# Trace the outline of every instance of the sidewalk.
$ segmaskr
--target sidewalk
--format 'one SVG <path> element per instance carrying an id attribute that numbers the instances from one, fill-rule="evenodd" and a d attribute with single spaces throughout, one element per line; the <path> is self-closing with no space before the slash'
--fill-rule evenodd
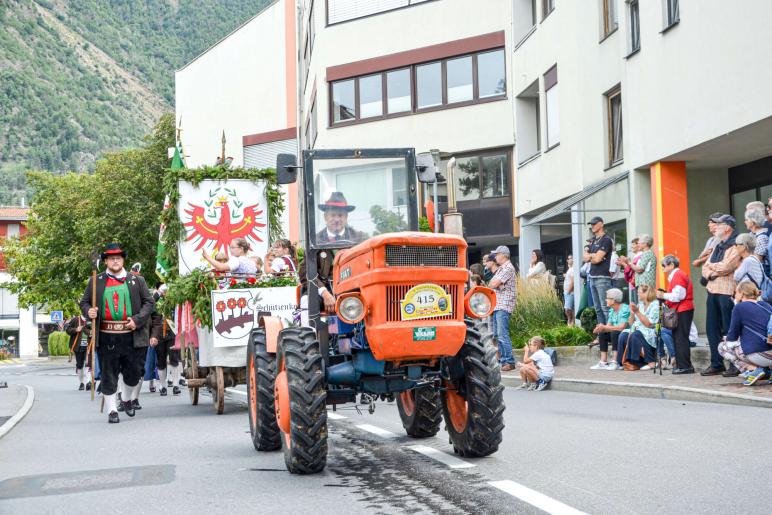
<path id="1" fill-rule="evenodd" d="M 612 395 L 617 395 L 701 402 L 712 402 L 772 408 L 772 387 L 766 379 L 751 387 L 742 386 L 742 377 L 725 378 L 721 376 L 701 377 L 699 373 L 673 376 L 670 370 L 663 370 L 661 376 L 658 372 L 644 371 L 628 372 L 624 371 L 590 370 L 591 363 L 568 363 L 562 366 L 559 360 L 552 386 L 553 390 Z M 507 386 L 517 386 L 521 382 L 518 372 L 503 372 L 501 381 Z"/>

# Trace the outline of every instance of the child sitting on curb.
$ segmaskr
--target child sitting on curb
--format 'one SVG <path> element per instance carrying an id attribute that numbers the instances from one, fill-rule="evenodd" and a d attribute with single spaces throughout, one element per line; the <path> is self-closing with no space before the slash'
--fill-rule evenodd
<path id="1" fill-rule="evenodd" d="M 545 340 L 540 336 L 534 336 L 529 341 L 524 350 L 523 362 L 516 365 L 520 367 L 520 375 L 523 383 L 519 388 L 524 389 L 540 391 L 546 388 L 554 376 L 554 368 L 550 356 L 543 350 L 545 346 Z"/>

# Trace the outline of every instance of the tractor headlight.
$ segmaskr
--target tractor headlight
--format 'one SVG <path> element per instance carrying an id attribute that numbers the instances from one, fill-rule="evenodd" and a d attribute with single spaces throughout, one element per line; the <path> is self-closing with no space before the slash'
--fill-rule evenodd
<path id="1" fill-rule="evenodd" d="M 469 316 L 476 318 L 484 318 L 490 315 L 494 307 L 495 299 L 495 292 L 487 288 L 477 287 L 468 292 L 465 299 L 465 310 Z"/>
<path id="2" fill-rule="evenodd" d="M 355 324 L 362 320 L 364 316 L 364 305 L 363 301 L 359 295 L 353 295 L 344 297 L 339 300 L 337 310 L 338 314 L 343 321 L 350 324 Z"/>

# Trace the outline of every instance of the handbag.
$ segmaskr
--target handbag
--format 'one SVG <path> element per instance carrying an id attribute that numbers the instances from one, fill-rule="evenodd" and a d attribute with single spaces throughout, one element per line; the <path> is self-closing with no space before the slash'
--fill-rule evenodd
<path id="1" fill-rule="evenodd" d="M 670 308 L 667 304 L 663 302 L 661 306 L 662 308 L 661 322 L 662 326 L 668 329 L 673 330 L 677 329 L 678 323 L 678 313 L 676 308 Z"/>

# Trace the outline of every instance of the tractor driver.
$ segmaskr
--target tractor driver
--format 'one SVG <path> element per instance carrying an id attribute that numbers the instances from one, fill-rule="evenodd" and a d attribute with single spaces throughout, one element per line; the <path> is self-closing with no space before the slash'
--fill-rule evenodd
<path id="1" fill-rule="evenodd" d="M 349 205 L 342 192 L 334 191 L 324 204 L 319 204 L 318 207 L 324 214 L 324 219 L 326 226 L 316 234 L 316 239 L 319 244 L 339 241 L 359 243 L 365 239 L 365 234 L 355 230 L 348 225 L 348 213 L 354 210 L 355 206 Z"/>

